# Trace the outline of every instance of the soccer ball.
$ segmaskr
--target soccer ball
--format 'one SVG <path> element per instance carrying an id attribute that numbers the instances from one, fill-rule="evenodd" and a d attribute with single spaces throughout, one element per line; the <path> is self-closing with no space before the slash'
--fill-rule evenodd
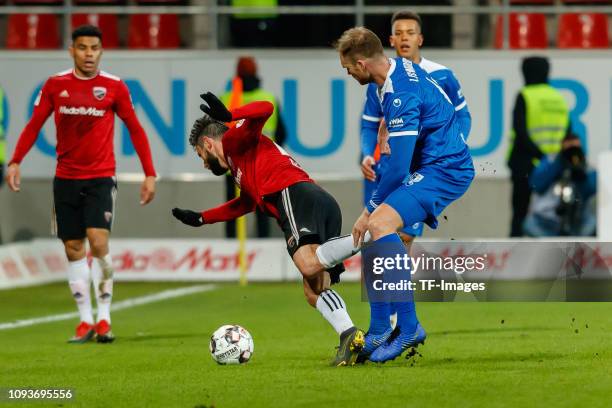
<path id="1" fill-rule="evenodd" d="M 219 364 L 223 365 L 230 364 L 243 364 L 248 362 L 252 356 L 254 349 L 254 343 L 251 334 L 245 329 L 238 325 L 224 325 L 215 331 L 211 337 L 209 347 L 212 358 Z"/>

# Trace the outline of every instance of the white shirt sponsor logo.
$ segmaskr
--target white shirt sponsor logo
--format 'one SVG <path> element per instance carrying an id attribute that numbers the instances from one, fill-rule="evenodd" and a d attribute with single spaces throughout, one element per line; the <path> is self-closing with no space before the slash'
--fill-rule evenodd
<path id="1" fill-rule="evenodd" d="M 389 125 L 391 128 L 400 127 L 404 125 L 403 118 L 399 117 L 401 118 L 396 118 L 392 119 L 389 123 Z"/>
<path id="2" fill-rule="evenodd" d="M 71 115 L 89 116 L 98 117 L 103 117 L 106 111 L 97 109 L 93 107 L 83 107 L 85 106 L 77 107 L 72 107 L 60 106 L 59 111 L 60 114 Z"/>
<path id="3" fill-rule="evenodd" d="M 395 98 L 393 101 L 393 106 L 395 107 L 399 107 L 401 104 L 401 100 L 399 98 Z"/>

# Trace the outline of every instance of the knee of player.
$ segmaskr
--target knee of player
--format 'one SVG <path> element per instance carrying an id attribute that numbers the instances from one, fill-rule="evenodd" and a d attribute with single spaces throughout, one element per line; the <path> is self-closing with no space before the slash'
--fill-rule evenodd
<path id="1" fill-rule="evenodd" d="M 76 256 L 84 252 L 84 244 L 82 241 L 76 240 L 67 240 L 69 241 L 64 241 L 64 244 L 65 250 L 69 257 L 74 256 Z"/>
<path id="2" fill-rule="evenodd" d="M 316 254 L 316 246 L 311 245 L 307 245 L 300 248 L 293 257 L 294 262 L 296 266 L 304 278 L 309 279 L 314 277 L 323 270 L 324 270 L 324 266 L 320 262 Z"/>
<path id="3" fill-rule="evenodd" d="M 299 269 L 303 277 L 307 278 L 311 278 L 315 277 L 318 273 L 322 271 L 322 266 L 318 261 L 317 259 L 313 259 L 312 261 L 302 265 Z"/>
<path id="4" fill-rule="evenodd" d="M 368 230 L 374 239 L 377 239 L 383 236 L 394 232 L 393 228 L 386 223 L 374 214 L 370 218 L 368 222 Z"/>
<path id="5" fill-rule="evenodd" d="M 104 238 L 94 237 L 96 238 L 90 238 L 89 241 L 90 246 L 92 254 L 95 257 L 101 257 L 107 254 L 108 252 L 108 241 Z"/>
<path id="6" fill-rule="evenodd" d="M 297 265 L 303 277 L 309 279 L 314 277 L 324 269 L 317 257 L 314 251 L 308 258 L 303 260 L 299 265 Z"/>

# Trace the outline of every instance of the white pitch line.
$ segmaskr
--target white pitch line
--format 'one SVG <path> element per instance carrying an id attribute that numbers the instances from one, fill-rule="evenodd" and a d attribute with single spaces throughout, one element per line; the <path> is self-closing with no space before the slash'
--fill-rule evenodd
<path id="1" fill-rule="evenodd" d="M 157 302 L 165 300 L 189 295 L 197 293 L 210 291 L 215 289 L 215 285 L 197 285 L 168 290 L 144 296 L 123 300 L 112 305 L 112 311 L 117 311 L 126 309 L 141 305 Z M 10 322 L 0 323 L 0 330 L 7 330 L 39 324 L 67 320 L 79 317 L 79 312 L 66 313 Z"/>

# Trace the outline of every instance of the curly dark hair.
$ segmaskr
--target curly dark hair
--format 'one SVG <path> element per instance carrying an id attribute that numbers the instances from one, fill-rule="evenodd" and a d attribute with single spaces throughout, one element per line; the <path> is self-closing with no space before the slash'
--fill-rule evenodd
<path id="1" fill-rule="evenodd" d="M 197 119 L 194 123 L 191 130 L 189 137 L 189 142 L 191 146 L 195 149 L 196 145 L 201 143 L 201 137 L 206 136 L 217 139 L 222 137 L 225 132 L 229 129 L 226 125 L 213 119 L 209 116 L 205 114 L 205 115 Z"/>

